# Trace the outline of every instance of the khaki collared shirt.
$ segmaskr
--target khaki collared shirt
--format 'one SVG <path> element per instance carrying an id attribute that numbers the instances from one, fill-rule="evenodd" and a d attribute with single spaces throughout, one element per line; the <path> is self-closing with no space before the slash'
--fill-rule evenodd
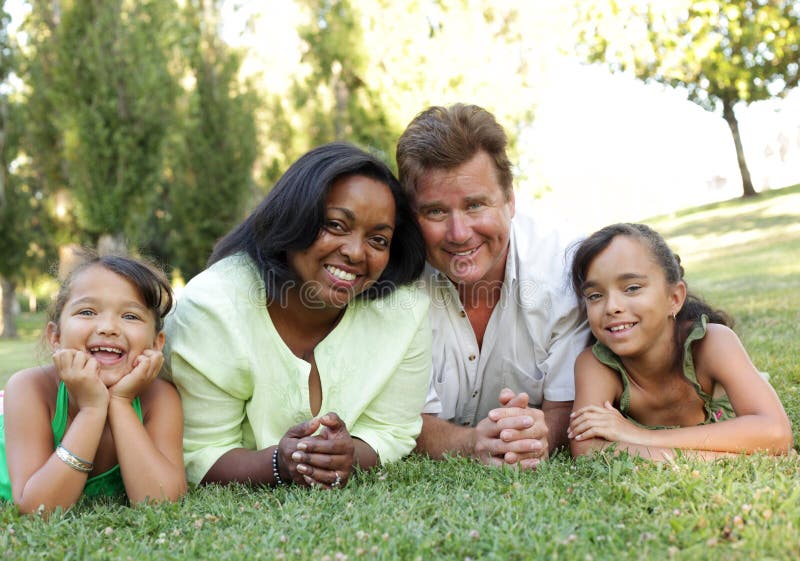
<path id="1" fill-rule="evenodd" d="M 474 426 L 498 405 L 498 395 L 504 387 L 529 393 L 531 407 L 540 407 L 543 401 L 572 401 L 574 397 L 574 361 L 588 341 L 589 330 L 587 321 L 569 284 L 568 246 L 556 231 L 545 227 L 518 210 L 512 224 L 505 276 L 500 299 L 492 313 L 480 348 L 453 283 L 442 273 L 428 265 L 421 281 L 431 297 L 430 316 L 433 338 L 432 374 L 427 403 L 423 411 L 464 426 Z"/>

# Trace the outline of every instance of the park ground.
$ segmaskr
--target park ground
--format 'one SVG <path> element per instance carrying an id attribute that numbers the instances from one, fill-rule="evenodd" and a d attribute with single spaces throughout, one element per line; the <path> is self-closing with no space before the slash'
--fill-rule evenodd
<path id="1" fill-rule="evenodd" d="M 680 457 L 672 464 L 652 464 L 625 456 L 599 455 L 574 461 L 562 453 L 533 472 L 486 468 L 458 458 L 439 463 L 414 456 L 357 477 L 344 490 L 329 492 L 295 488 L 253 488 L 242 486 L 193 488 L 181 503 L 130 508 L 117 499 L 84 500 L 67 513 L 57 513 L 47 521 L 18 515 L 12 505 L 0 505 L 0 556 L 5 559 L 307 559 L 311 560 L 400 559 L 497 560 L 552 559 L 598 560 L 669 559 L 694 560 L 797 559 L 800 554 L 800 461 L 795 453 L 781 458 L 751 456 L 706 463 Z M 800 437 L 800 350 L 797 336 L 800 302 L 800 186 L 764 193 L 757 198 L 732 200 L 648 220 L 681 255 L 691 288 L 735 317 L 737 330 L 756 365 L 768 374 L 791 419 L 797 450 Z M 22 340 L 0 342 L 0 387 L 14 370 L 47 360 L 47 353 L 37 346 L 37 332 L 45 322 L 42 314 L 21 318 Z"/>

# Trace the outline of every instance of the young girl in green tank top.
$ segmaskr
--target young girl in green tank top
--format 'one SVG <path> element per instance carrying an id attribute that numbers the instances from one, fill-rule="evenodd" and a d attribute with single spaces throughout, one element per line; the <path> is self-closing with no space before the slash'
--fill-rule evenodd
<path id="1" fill-rule="evenodd" d="M 170 286 L 159 271 L 133 259 L 116 256 L 92 257 L 77 267 L 65 280 L 56 299 L 45 334 L 54 356 L 52 366 L 30 368 L 14 374 L 8 383 L 3 400 L 0 437 L 0 498 L 15 502 L 22 513 L 46 513 L 73 505 L 81 495 L 126 495 L 131 502 L 175 500 L 185 493 L 186 485 L 182 452 L 182 409 L 175 387 L 157 377 L 163 361 L 161 350 L 164 344 L 163 319 L 173 303 Z"/>
<path id="2" fill-rule="evenodd" d="M 659 234 L 643 224 L 616 224 L 599 230 L 581 243 L 575 253 L 572 268 L 573 288 L 586 309 L 595 344 L 578 356 L 575 366 L 576 394 L 568 434 L 573 455 L 581 455 L 610 446 L 654 460 L 669 460 L 676 448 L 696 457 L 711 458 L 736 453 L 786 454 L 792 445 L 792 427 L 775 391 L 754 367 L 736 334 L 728 326 L 729 318 L 688 292 L 680 261 Z"/>

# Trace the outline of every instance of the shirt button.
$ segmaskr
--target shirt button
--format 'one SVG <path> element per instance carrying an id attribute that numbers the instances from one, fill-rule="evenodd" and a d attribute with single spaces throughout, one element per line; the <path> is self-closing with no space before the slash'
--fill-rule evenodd
<path id="1" fill-rule="evenodd" d="M 473 392 L 472 397 L 472 398 L 476 398 L 478 396 L 478 392 L 477 390 Z"/>
<path id="2" fill-rule="evenodd" d="M 470 361 L 474 361 L 476 359 L 476 355 L 472 354 L 468 357 L 469 362 Z"/>
<path id="3" fill-rule="evenodd" d="M 460 313 L 460 317 L 464 318 L 465 316 L 466 318 L 466 314 L 464 310 L 461 310 Z"/>
<path id="4" fill-rule="evenodd" d="M 468 421 L 462 421 L 461 425 L 462 424 L 464 426 L 469 426 L 470 424 L 470 422 Z"/>

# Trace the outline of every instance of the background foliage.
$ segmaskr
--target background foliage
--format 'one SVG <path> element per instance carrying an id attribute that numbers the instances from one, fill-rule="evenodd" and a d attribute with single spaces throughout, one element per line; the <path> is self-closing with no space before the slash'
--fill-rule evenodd
<path id="1" fill-rule="evenodd" d="M 786 93 L 797 84 L 800 47 L 798 0 L 757 0 L 646 2 L 627 0 L 581 0 L 573 12 L 552 1 L 496 2 L 489 0 L 289 0 L 267 4 L 244 27 L 266 26 L 267 34 L 245 33 L 252 42 L 232 49 L 222 11 L 254 4 L 235 0 L 28 0 L 12 33 L 5 0 L 0 1 L 0 86 L 2 169 L 0 187 L 0 277 L 4 285 L 4 330 L 13 335 L 13 300 L 18 289 L 30 296 L 64 247 L 72 244 L 145 253 L 187 280 L 202 269 L 215 241 L 254 207 L 289 164 L 313 146 L 336 139 L 352 141 L 394 165 L 394 142 L 412 116 L 429 105 L 469 100 L 493 111 L 509 133 L 517 179 L 547 189 L 537 177 L 536 162 L 523 157 L 519 140 L 535 121 L 541 77 L 563 51 L 677 88 L 706 109 L 720 111 L 738 140 L 735 106 Z M 745 193 L 750 193 L 743 153 L 739 151 Z M 265 50 L 274 55 L 254 68 L 253 62 Z"/>
<path id="2" fill-rule="evenodd" d="M 731 0 L 724 2 L 701 0 L 684 0 L 660 3 L 631 0 L 607 0 L 588 4 L 580 2 L 575 5 L 582 23 L 579 29 L 579 48 L 590 62 L 606 62 L 615 71 L 632 71 L 637 78 L 685 89 L 689 99 L 709 111 L 721 110 L 734 140 L 744 196 L 756 195 L 745 159 L 735 109 L 737 104 L 745 104 L 784 95 L 797 85 L 800 78 L 800 4 L 795 0 Z"/>

